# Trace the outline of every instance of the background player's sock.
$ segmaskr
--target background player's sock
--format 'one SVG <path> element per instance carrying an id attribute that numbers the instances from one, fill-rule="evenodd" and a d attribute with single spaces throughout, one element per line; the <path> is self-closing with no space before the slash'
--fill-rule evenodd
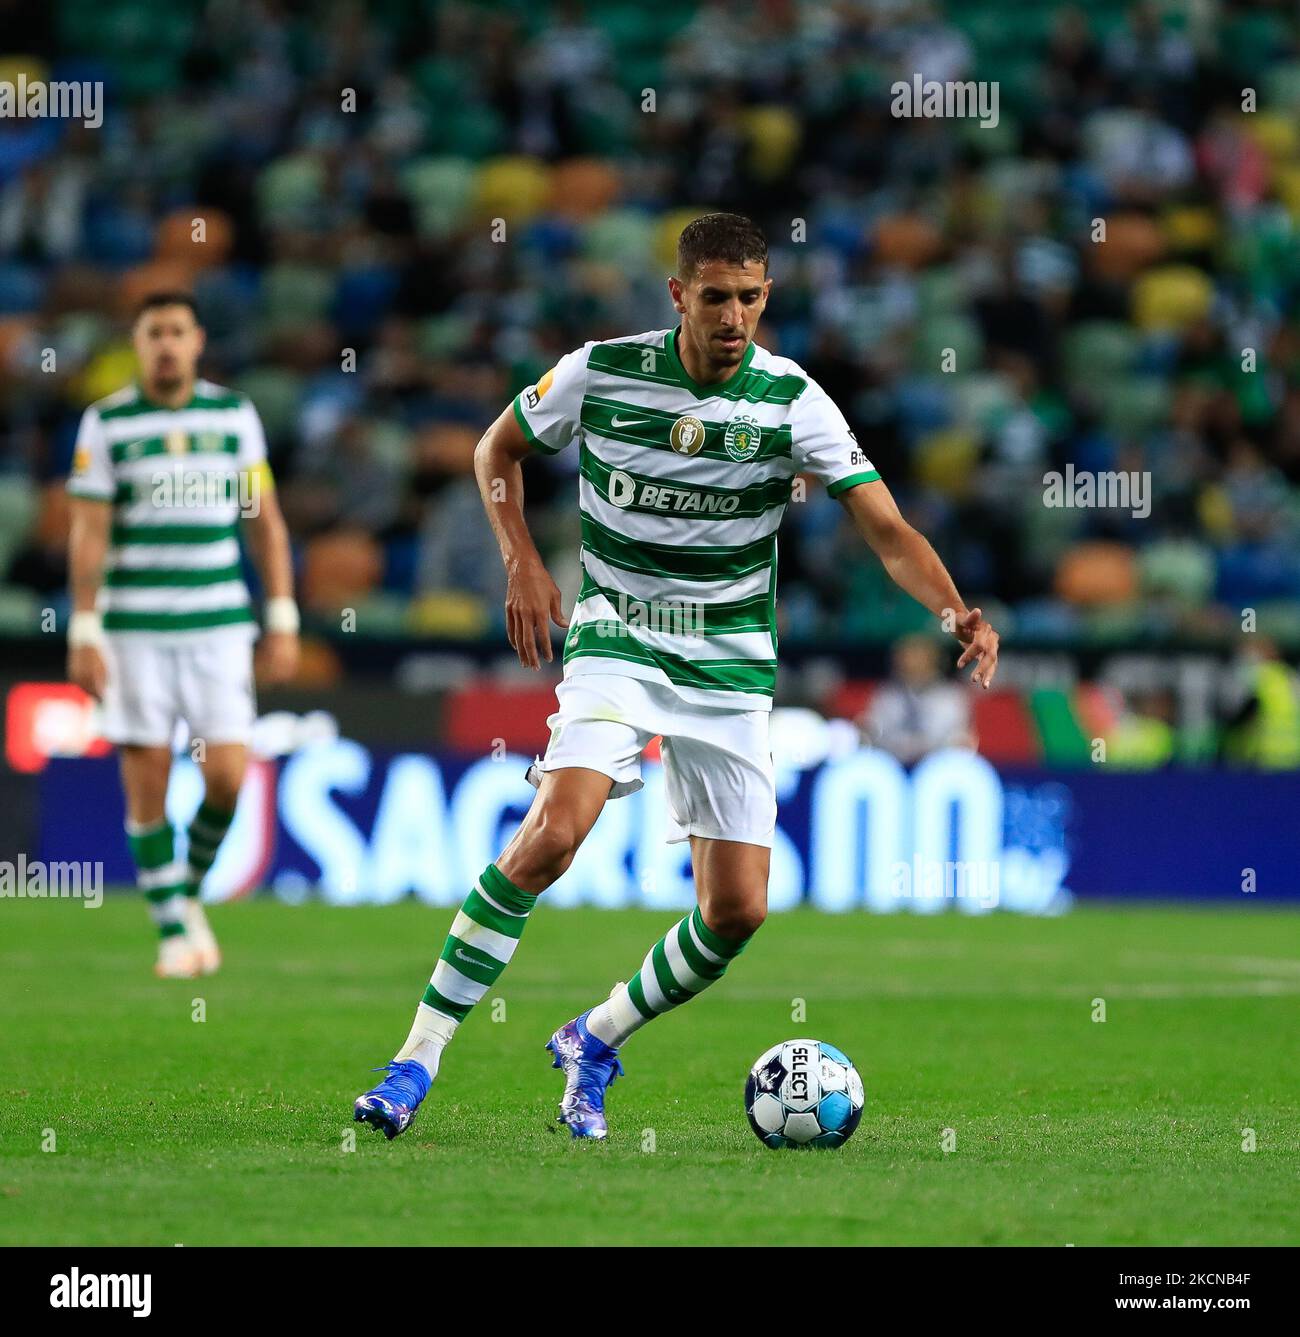
<path id="1" fill-rule="evenodd" d="M 458 1025 L 498 979 L 513 954 L 538 895 L 516 887 L 493 865 L 489 865 L 457 914 L 418 1011 L 410 1036 L 397 1059 L 417 1058 L 435 1076 L 439 1055 Z"/>
<path id="2" fill-rule="evenodd" d="M 128 845 L 137 871 L 137 884 L 144 894 L 161 937 L 175 936 L 184 933 L 184 914 L 186 883 L 184 870 L 174 859 L 174 833 L 171 824 L 165 818 L 153 824 L 126 823 Z"/>
<path id="3" fill-rule="evenodd" d="M 649 951 L 639 971 L 628 984 L 617 986 L 608 1000 L 592 1009 L 586 1021 L 587 1029 L 605 1044 L 618 1049 L 630 1035 L 653 1018 L 690 1000 L 722 976 L 732 960 L 744 949 L 749 939 L 731 940 L 721 937 L 708 928 L 698 907 L 676 925 Z"/>
<path id="4" fill-rule="evenodd" d="M 229 828 L 234 816 L 234 810 L 224 811 L 203 800 L 188 830 L 188 873 L 186 893 L 192 896 L 198 895 L 202 881 L 214 861 L 217 851 Z"/>

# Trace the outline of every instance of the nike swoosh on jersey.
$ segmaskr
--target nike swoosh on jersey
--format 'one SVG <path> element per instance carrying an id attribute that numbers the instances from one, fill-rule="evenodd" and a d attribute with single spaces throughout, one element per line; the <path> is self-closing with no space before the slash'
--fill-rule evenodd
<path id="1" fill-rule="evenodd" d="M 622 428 L 645 425 L 649 425 L 650 420 L 646 419 L 622 419 L 615 416 L 610 419 L 611 427 L 618 428 Z"/>

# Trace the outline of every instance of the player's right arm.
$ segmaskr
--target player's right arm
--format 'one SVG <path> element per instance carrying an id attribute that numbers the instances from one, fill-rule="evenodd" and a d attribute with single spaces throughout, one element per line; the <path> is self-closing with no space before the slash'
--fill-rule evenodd
<path id="1" fill-rule="evenodd" d="M 115 486 L 100 419 L 94 409 L 87 409 L 82 419 L 75 448 L 73 469 L 68 481 L 70 516 L 68 569 L 72 608 L 68 631 L 68 679 L 97 699 L 102 699 L 108 673 L 103 653 L 103 632 L 96 604 L 104 573 L 110 537 Z"/>
<path id="2" fill-rule="evenodd" d="M 552 661 L 550 623 L 565 629 L 569 624 L 562 611 L 560 592 L 545 566 L 525 522 L 522 460 L 537 453 L 556 453 L 577 436 L 588 346 L 566 356 L 534 385 L 527 387 L 486 431 L 475 450 L 475 471 L 485 509 L 500 549 L 507 576 L 506 616 L 508 641 L 526 667 L 540 668 L 541 660 Z"/>
<path id="3" fill-rule="evenodd" d="M 507 576 L 506 614 L 507 636 L 521 663 L 530 668 L 540 668 L 539 649 L 548 663 L 553 658 L 549 625 L 552 618 L 559 627 L 568 626 L 562 614 L 560 592 L 547 571 L 524 520 L 521 460 L 534 453 L 515 417 L 513 406 L 506 409 L 481 438 L 475 452 L 475 473 L 487 515 L 500 549 Z"/>

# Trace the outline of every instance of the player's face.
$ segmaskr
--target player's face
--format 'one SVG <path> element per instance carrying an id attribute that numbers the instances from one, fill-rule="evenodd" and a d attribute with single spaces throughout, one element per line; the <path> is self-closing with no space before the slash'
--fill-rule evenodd
<path id="1" fill-rule="evenodd" d="M 133 334 L 133 342 L 145 386 L 165 393 L 174 391 L 193 381 L 204 344 L 204 333 L 187 306 L 174 305 L 148 309 L 138 318 Z"/>
<path id="2" fill-rule="evenodd" d="M 750 262 L 740 265 L 723 262 L 705 262 L 690 277 L 669 279 L 670 291 L 677 311 L 682 314 L 682 335 L 694 353 L 695 360 L 715 371 L 722 372 L 739 364 L 755 336 L 771 285 L 763 265 Z"/>

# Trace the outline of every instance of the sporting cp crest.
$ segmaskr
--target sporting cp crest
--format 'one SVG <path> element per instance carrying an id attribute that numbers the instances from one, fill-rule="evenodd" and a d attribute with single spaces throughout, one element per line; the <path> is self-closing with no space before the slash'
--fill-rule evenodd
<path id="1" fill-rule="evenodd" d="M 677 419 L 670 430 L 670 443 L 676 452 L 690 456 L 699 452 L 705 442 L 705 428 L 700 419 L 692 416 L 682 416 Z"/>
<path id="2" fill-rule="evenodd" d="M 741 413 L 734 416 L 729 422 L 724 437 L 724 445 L 730 457 L 739 463 L 753 458 L 759 449 L 761 438 L 761 427 L 751 415 Z"/>
<path id="3" fill-rule="evenodd" d="M 179 430 L 172 430 L 165 436 L 165 447 L 168 454 L 173 456 L 187 454 L 189 447 L 189 438 L 187 433 Z"/>

